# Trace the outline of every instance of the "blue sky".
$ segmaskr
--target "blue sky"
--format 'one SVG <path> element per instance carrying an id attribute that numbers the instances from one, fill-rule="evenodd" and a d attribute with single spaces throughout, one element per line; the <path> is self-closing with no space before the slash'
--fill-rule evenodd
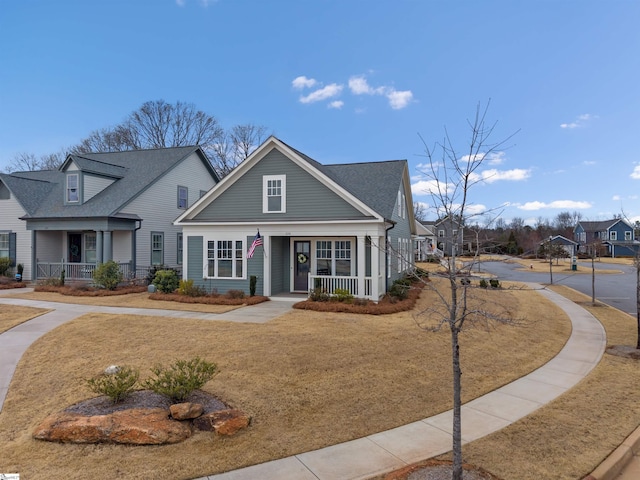
<path id="1" fill-rule="evenodd" d="M 419 170 L 425 159 L 421 135 L 429 144 L 442 138 L 445 125 L 455 143 L 463 148 L 469 137 L 465 121 L 474 114 L 477 103 L 491 101 L 489 119 L 498 122 L 494 137 L 498 141 L 519 130 L 505 151 L 485 165 L 489 180 L 472 189 L 471 202 L 489 209 L 508 203 L 501 216 L 507 221 L 518 216 L 533 224 L 538 217 L 553 219 L 560 211 L 579 211 L 586 220 L 600 220 L 623 212 L 633 220 L 640 219 L 640 157 L 636 140 L 640 132 L 640 1 L 523 1 L 241 0 L 1 0 L 0 5 L 0 170 L 20 151 L 44 155 L 79 142 L 92 131 L 117 124 L 147 100 L 185 101 L 218 118 L 225 128 L 242 123 L 262 124 L 284 141 L 324 164 L 408 159 L 415 201 L 429 203 Z"/>

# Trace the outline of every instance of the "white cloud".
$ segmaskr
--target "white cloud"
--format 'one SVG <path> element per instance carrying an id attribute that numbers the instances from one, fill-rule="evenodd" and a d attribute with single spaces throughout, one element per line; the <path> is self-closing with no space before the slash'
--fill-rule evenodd
<path id="1" fill-rule="evenodd" d="M 417 196 L 421 196 L 435 194 L 437 195 L 440 190 L 443 193 L 449 193 L 453 191 L 453 185 L 439 182 L 436 180 L 421 180 L 412 184 L 411 187 L 412 195 Z"/>
<path id="2" fill-rule="evenodd" d="M 186 0 L 176 0 L 176 4 L 181 7 L 185 6 L 186 2 Z"/>
<path id="3" fill-rule="evenodd" d="M 341 109 L 344 104 L 344 102 L 339 100 L 337 100 L 329 103 L 328 108 L 333 109 Z"/>
<path id="4" fill-rule="evenodd" d="M 572 122 L 559 124 L 562 129 L 572 129 L 582 127 L 586 125 L 589 121 L 598 117 L 597 115 L 587 114 L 581 114 Z"/>
<path id="5" fill-rule="evenodd" d="M 310 88 L 316 85 L 317 81 L 316 80 L 312 78 L 308 78 L 305 76 L 297 76 L 292 82 L 293 89 L 294 88 L 300 90 L 306 88 Z"/>
<path id="6" fill-rule="evenodd" d="M 301 96 L 299 100 L 302 103 L 312 103 L 324 100 L 331 98 L 340 94 L 344 86 L 333 83 L 315 91 L 306 96 Z"/>
<path id="7" fill-rule="evenodd" d="M 373 95 L 381 95 L 385 93 L 385 87 L 380 87 L 374 88 L 370 86 L 364 76 L 353 76 L 349 78 L 348 84 L 349 88 L 354 95 L 360 95 L 364 94 Z"/>
<path id="8" fill-rule="evenodd" d="M 634 179 L 640 179 L 640 165 L 636 165 L 638 166 L 635 166 L 633 171 L 630 175 L 631 178 Z"/>
<path id="9" fill-rule="evenodd" d="M 531 174 L 531 169 L 514 169 L 508 170 L 488 169 L 478 173 L 472 173 L 469 177 L 471 181 L 476 182 L 482 181 L 489 184 L 498 181 L 521 181 L 529 178 Z"/>
<path id="10" fill-rule="evenodd" d="M 613 201 L 619 201 L 623 198 L 619 195 L 614 195 L 612 198 Z"/>
<path id="11" fill-rule="evenodd" d="M 559 200 L 548 203 L 538 201 L 528 202 L 524 204 L 518 206 L 519 209 L 528 211 L 546 209 L 584 209 L 591 208 L 592 204 L 589 202 L 580 201 L 562 200 Z"/>
<path id="12" fill-rule="evenodd" d="M 594 161 L 585 161 L 584 160 L 583 165 L 588 166 L 594 165 L 597 163 Z"/>
<path id="13" fill-rule="evenodd" d="M 397 91 L 393 90 L 386 94 L 386 96 L 389 100 L 389 104 L 393 110 L 397 110 L 402 109 L 408 106 L 411 102 L 413 98 L 413 95 L 411 91 Z"/>

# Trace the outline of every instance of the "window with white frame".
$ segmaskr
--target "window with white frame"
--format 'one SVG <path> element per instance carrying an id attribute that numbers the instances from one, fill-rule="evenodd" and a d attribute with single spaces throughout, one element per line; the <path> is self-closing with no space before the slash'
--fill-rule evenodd
<path id="1" fill-rule="evenodd" d="M 267 175 L 263 177 L 263 213 L 286 213 L 286 175 Z"/>
<path id="2" fill-rule="evenodd" d="M 188 188 L 183 186 L 178 186 L 177 199 L 177 208 L 180 209 L 187 209 L 188 205 Z"/>
<path id="3" fill-rule="evenodd" d="M 177 264 L 182 264 L 183 262 L 183 236 L 182 232 L 178 232 L 180 233 L 177 233 Z"/>
<path id="4" fill-rule="evenodd" d="M 332 241 L 325 240 L 321 240 L 316 242 L 316 269 L 317 275 L 332 275 L 333 268 L 332 267 Z"/>
<path id="5" fill-rule="evenodd" d="M 207 278 L 244 278 L 244 242 L 241 240 L 209 240 L 207 243 Z"/>
<path id="6" fill-rule="evenodd" d="M 610 234 L 610 240 L 615 241 L 617 240 L 617 232 L 615 231 L 611 231 Z"/>
<path id="7" fill-rule="evenodd" d="M 164 262 L 164 234 L 161 232 L 151 232 L 151 265 L 162 265 Z"/>
<path id="8" fill-rule="evenodd" d="M 445 230 L 438 230 L 438 237 L 440 238 L 444 238 L 445 236 Z"/>
<path id="9" fill-rule="evenodd" d="M 625 241 L 631 241 L 632 239 L 632 231 L 625 231 Z"/>
<path id="10" fill-rule="evenodd" d="M 87 233 L 84 235 L 84 239 L 85 247 L 84 245 L 85 263 L 96 263 L 96 232 L 92 233 Z"/>
<path id="11" fill-rule="evenodd" d="M 347 240 L 335 241 L 335 275 L 340 276 L 351 276 L 351 241 Z"/>
<path id="12" fill-rule="evenodd" d="M 79 174 L 68 174 L 66 177 L 66 202 L 71 203 L 79 202 Z"/>
<path id="13" fill-rule="evenodd" d="M 398 197 L 397 201 L 398 207 L 397 212 L 398 216 L 402 218 L 406 218 L 406 198 L 403 191 L 401 190 L 399 191 L 398 192 Z"/>
<path id="14" fill-rule="evenodd" d="M 9 258 L 10 256 L 10 234 L 8 233 L 0 233 L 0 258 Z"/>

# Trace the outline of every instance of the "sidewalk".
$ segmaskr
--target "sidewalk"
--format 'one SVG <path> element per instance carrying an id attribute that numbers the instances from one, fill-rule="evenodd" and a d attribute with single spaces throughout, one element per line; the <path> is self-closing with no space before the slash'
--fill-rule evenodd
<path id="1" fill-rule="evenodd" d="M 387 431 L 322 449 L 220 474 L 203 477 L 197 480 L 254 480 L 349 480 L 364 479 L 400 468 L 409 464 L 447 452 L 451 449 L 452 412 L 448 411 L 432 417 Z M 590 313 L 563 297 L 536 284 L 528 284 L 557 304 L 570 317 L 572 324 L 571 336 L 559 354 L 546 364 L 528 375 L 468 403 L 463 406 L 462 440 L 467 443 L 499 430 L 531 413 L 573 387 L 596 366 L 603 354 L 606 344 L 605 332 L 601 325 Z M 273 301 L 220 314 L 63 304 L 4 298 L 0 294 L 0 304 L 24 305 L 56 310 L 19 325 L 0 335 L 0 411 L 12 376 L 21 356 L 31 343 L 45 333 L 61 324 L 88 312 L 124 313 L 245 322 L 263 323 L 288 311 L 293 301 Z"/>

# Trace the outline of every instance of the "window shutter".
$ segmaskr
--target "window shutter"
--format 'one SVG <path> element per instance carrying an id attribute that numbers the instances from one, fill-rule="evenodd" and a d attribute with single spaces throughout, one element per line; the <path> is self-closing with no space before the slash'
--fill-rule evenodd
<path id="1" fill-rule="evenodd" d="M 11 265 L 12 267 L 16 265 L 16 234 L 16 232 L 9 233 L 9 257 L 11 261 Z"/>

